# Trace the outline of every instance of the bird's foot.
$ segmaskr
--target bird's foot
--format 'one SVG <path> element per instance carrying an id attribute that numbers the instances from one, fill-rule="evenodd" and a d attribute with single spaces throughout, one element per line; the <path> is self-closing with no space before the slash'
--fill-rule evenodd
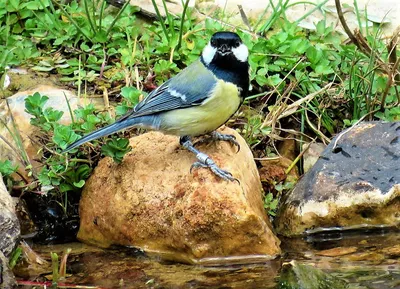
<path id="1" fill-rule="evenodd" d="M 240 150 L 240 145 L 237 141 L 235 136 L 233 135 L 227 134 L 223 134 L 219 132 L 215 131 L 213 131 L 209 137 L 206 137 L 196 142 L 195 145 L 199 144 L 200 143 L 205 143 L 211 141 L 227 141 L 238 148 L 237 152 L 241 151 Z"/>
<path id="2" fill-rule="evenodd" d="M 223 179 L 229 181 L 235 181 L 240 182 L 235 178 L 233 177 L 231 173 L 222 169 L 218 167 L 215 163 L 208 155 L 201 152 L 195 148 L 189 137 L 185 136 L 186 137 L 181 137 L 180 141 L 181 145 L 187 149 L 195 154 L 198 161 L 192 164 L 191 169 L 190 167 L 190 171 L 191 173 L 194 168 L 209 168 L 214 174 Z"/>
<path id="3" fill-rule="evenodd" d="M 233 177 L 231 173 L 218 167 L 212 159 L 207 155 L 203 153 L 200 153 L 196 155 L 196 156 L 198 160 L 197 162 L 193 163 L 190 169 L 191 173 L 194 168 L 209 168 L 214 174 L 223 179 L 229 181 L 238 181 L 237 179 Z"/>

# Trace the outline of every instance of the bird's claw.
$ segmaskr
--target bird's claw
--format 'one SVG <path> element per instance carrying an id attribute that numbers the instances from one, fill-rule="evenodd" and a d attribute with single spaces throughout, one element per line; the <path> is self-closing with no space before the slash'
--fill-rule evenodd
<path id="1" fill-rule="evenodd" d="M 208 142 L 209 141 L 227 141 L 238 148 L 237 152 L 241 151 L 240 150 L 240 145 L 237 141 L 235 136 L 233 135 L 227 134 L 223 134 L 216 131 L 212 132 L 211 136 L 204 138 L 196 142 L 195 145 Z"/>
<path id="2" fill-rule="evenodd" d="M 192 164 L 192 165 L 190 169 L 191 174 L 194 168 L 209 168 L 214 174 L 223 179 L 229 181 L 236 181 L 240 184 L 239 180 L 233 177 L 231 173 L 222 169 L 217 166 L 213 160 L 206 155 L 204 154 L 200 154 L 202 155 L 197 155 L 198 161 Z"/>

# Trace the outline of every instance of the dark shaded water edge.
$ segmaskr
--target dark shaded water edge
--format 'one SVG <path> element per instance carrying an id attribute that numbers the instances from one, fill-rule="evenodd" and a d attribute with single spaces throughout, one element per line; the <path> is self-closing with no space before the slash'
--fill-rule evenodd
<path id="1" fill-rule="evenodd" d="M 97 286 L 104 288 L 236 288 L 279 288 L 279 281 L 282 264 L 294 260 L 298 263 L 310 265 L 349 282 L 349 288 L 362 289 L 379 289 L 400 288 L 400 232 L 377 230 L 372 231 L 352 232 L 314 235 L 306 238 L 288 239 L 282 239 L 282 248 L 285 253 L 280 259 L 258 264 L 205 267 L 167 262 L 154 257 L 150 257 L 135 249 L 119 248 L 104 250 L 79 243 L 47 246 L 37 245 L 32 246 L 44 259 L 50 259 L 50 252 L 56 252 L 62 255 L 62 251 L 68 248 L 73 249 L 68 260 L 67 271 L 68 275 L 64 283 Z M 45 280 L 45 277 L 26 276 L 18 279 L 29 280 Z M 21 286 L 18 288 L 33 288 L 29 286 Z"/>

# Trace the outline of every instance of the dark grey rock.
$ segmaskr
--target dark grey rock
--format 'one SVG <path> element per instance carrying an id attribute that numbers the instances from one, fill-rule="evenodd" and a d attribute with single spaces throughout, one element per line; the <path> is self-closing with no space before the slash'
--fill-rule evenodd
<path id="1" fill-rule="evenodd" d="M 20 233 L 20 226 L 15 211 L 15 205 L 3 182 L 2 177 L 0 173 L 0 250 L 7 258 L 15 246 L 16 242 L 19 237 Z"/>
<path id="2" fill-rule="evenodd" d="M 9 256 L 14 248 L 20 233 L 20 229 L 18 220 L 15 215 L 15 212 L 11 212 L 11 211 L 1 206 L 1 201 L 0 203 L 0 250 L 4 255 Z"/>
<path id="3" fill-rule="evenodd" d="M 19 237 L 20 233 L 20 228 L 18 220 L 15 211 L 15 207 L 14 203 L 3 182 L 2 176 L 0 173 L 0 289 L 8 289 L 13 288 L 14 283 L 14 279 L 13 275 L 11 271 L 8 267 L 8 259 L 7 259 L 14 248 Z"/>
<path id="4" fill-rule="evenodd" d="M 8 260 L 0 250 L 0 289 L 8 289 L 15 288 L 16 283 L 15 282 L 14 276 L 11 270 L 9 269 L 8 264 Z"/>
<path id="5" fill-rule="evenodd" d="M 287 195 L 284 200 L 276 220 L 276 227 L 279 233 L 289 236 L 315 232 L 332 229 L 347 229 L 373 227 L 398 226 L 400 222 L 400 122 L 387 123 L 383 122 L 365 122 L 338 135 L 324 151 L 315 165 L 298 183 L 292 192 Z"/>

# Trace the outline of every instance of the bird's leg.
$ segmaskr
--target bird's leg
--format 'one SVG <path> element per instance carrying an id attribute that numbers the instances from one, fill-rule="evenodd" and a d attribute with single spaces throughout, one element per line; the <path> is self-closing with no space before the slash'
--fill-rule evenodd
<path id="1" fill-rule="evenodd" d="M 240 145 L 237 141 L 235 136 L 233 135 L 227 134 L 223 134 L 217 131 L 213 131 L 210 136 L 202 139 L 196 142 L 195 145 L 202 143 L 205 143 L 211 140 L 212 141 L 227 141 L 233 145 L 238 147 L 237 153 L 238 152 L 240 151 Z"/>
<path id="2" fill-rule="evenodd" d="M 193 168 L 208 168 L 216 175 L 220 177 L 225 180 L 233 181 L 238 180 L 234 178 L 230 172 L 223 170 L 216 165 L 215 163 L 208 155 L 201 152 L 194 147 L 189 136 L 184 136 L 180 138 L 180 143 L 182 146 L 190 151 L 195 154 L 198 161 L 194 163 L 193 164 L 190 169 L 191 172 Z"/>

